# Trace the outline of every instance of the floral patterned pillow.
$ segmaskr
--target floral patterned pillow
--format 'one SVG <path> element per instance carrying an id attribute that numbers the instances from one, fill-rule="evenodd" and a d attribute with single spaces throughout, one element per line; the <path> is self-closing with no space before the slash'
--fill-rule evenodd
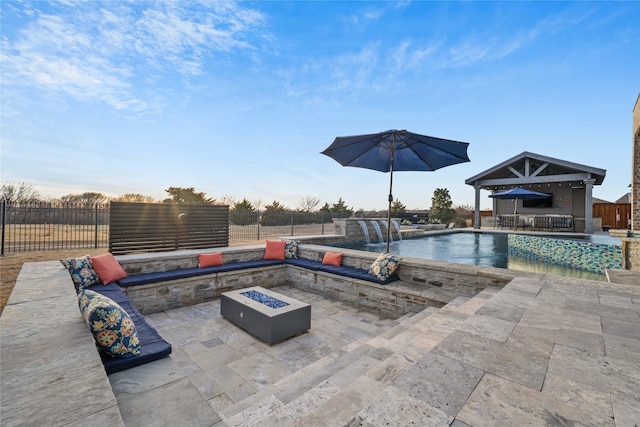
<path id="1" fill-rule="evenodd" d="M 373 263 L 370 268 L 368 272 L 377 278 L 382 281 L 386 280 L 393 274 L 400 264 L 401 258 L 393 255 L 383 253 L 379 255 L 377 259 Z"/>
<path id="2" fill-rule="evenodd" d="M 128 313 L 120 306 L 109 298 L 89 289 L 82 289 L 77 296 L 80 310 L 93 335 L 98 348 L 106 354 L 115 357 L 132 357 L 140 354 L 140 346 L 136 328 Z"/>
<path id="3" fill-rule="evenodd" d="M 298 241 L 289 240 L 285 240 L 285 258 L 297 258 L 298 245 Z"/>
<path id="4" fill-rule="evenodd" d="M 69 272 L 77 292 L 78 291 L 84 288 L 101 282 L 99 277 L 92 266 L 88 255 L 78 258 L 72 258 L 59 260 L 62 264 Z"/>

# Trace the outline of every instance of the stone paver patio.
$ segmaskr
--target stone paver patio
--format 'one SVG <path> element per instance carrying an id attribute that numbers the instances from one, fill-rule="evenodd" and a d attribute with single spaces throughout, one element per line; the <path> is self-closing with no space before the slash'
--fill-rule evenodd
<path id="1" fill-rule="evenodd" d="M 516 278 L 503 289 L 489 288 L 472 298 L 459 298 L 440 309 L 432 308 L 393 321 L 286 286 L 272 289 L 312 305 L 312 329 L 307 333 L 270 347 L 220 317 L 220 300 L 146 316 L 175 349 L 169 358 L 109 376 L 124 423 L 128 426 L 166 425 L 223 426 L 496 426 L 552 425 L 629 426 L 640 425 L 640 287 L 550 276 Z"/>

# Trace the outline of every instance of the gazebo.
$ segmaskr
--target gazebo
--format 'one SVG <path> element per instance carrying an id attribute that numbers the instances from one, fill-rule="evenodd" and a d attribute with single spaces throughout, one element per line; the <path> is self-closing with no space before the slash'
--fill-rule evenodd
<path id="1" fill-rule="evenodd" d="M 554 158 L 526 151 L 464 181 L 467 184 L 473 186 L 475 190 L 474 228 L 480 228 L 480 207 L 481 189 L 493 192 L 519 187 L 549 194 L 549 199 L 544 202 L 528 203 L 520 200 L 517 207 L 519 213 L 534 215 L 572 215 L 574 231 L 592 234 L 593 230 L 592 206 L 593 200 L 592 194 L 593 186 L 602 184 L 606 174 L 606 170 Z M 493 212 L 496 216 L 502 213 L 513 212 L 513 201 L 493 200 Z"/>

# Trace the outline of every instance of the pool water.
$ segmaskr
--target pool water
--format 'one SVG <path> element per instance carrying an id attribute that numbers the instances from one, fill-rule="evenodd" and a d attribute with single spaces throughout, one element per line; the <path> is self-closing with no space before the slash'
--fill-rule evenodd
<path id="1" fill-rule="evenodd" d="M 391 242 L 389 252 L 396 255 L 489 267 L 505 268 L 515 270 L 589 279 L 593 280 L 606 281 L 606 277 L 602 274 L 551 264 L 514 255 L 508 253 L 508 233 L 451 233 Z M 378 252 L 386 250 L 386 244 L 359 244 L 347 246 L 350 248 L 374 252 Z M 603 240 L 606 239 L 594 236 L 591 240 L 601 243 L 598 239 Z"/>

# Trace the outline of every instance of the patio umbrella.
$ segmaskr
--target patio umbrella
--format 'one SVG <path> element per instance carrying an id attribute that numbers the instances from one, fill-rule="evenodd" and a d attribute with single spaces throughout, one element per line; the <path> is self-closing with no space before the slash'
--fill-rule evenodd
<path id="1" fill-rule="evenodd" d="M 501 199 L 514 200 L 514 215 L 517 215 L 517 200 L 526 200 L 541 199 L 550 197 L 550 195 L 548 194 L 525 189 L 518 187 L 516 187 L 511 189 L 502 191 L 488 195 L 492 198 Z"/>
<path id="2" fill-rule="evenodd" d="M 433 171 L 447 166 L 470 161 L 467 155 L 468 143 L 449 140 L 417 134 L 403 130 L 389 130 L 379 133 L 340 137 L 336 137 L 332 144 L 321 152 L 344 166 L 351 166 L 375 170 L 383 172 L 390 172 L 390 186 L 388 199 L 387 254 L 389 249 L 391 222 L 391 205 L 393 201 L 392 191 L 394 171 Z"/>

